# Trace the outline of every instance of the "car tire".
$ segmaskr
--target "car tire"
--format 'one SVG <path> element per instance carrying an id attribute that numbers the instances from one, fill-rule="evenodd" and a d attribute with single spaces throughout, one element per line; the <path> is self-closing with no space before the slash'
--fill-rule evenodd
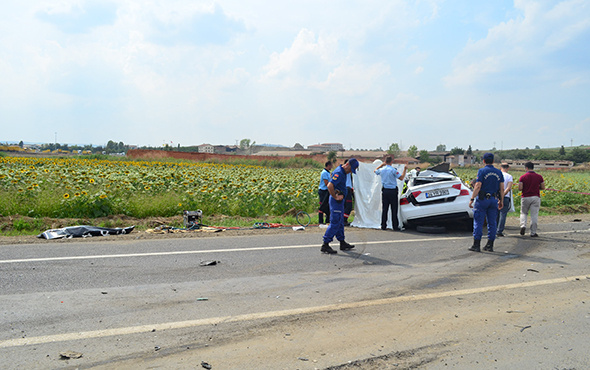
<path id="1" fill-rule="evenodd" d="M 421 225 L 416 227 L 417 232 L 432 234 L 437 234 L 446 233 L 446 227 L 442 226 L 437 226 L 431 225 L 425 226 L 427 225 Z"/>

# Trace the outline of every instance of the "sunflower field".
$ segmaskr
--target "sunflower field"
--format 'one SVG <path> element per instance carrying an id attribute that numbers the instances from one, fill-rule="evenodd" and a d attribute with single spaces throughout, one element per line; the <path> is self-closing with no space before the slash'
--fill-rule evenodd
<path id="1" fill-rule="evenodd" d="M 578 172 L 574 171 L 570 172 L 550 171 L 535 171 L 544 177 L 546 189 L 541 192 L 541 208 L 546 212 L 586 212 L 590 211 L 590 174 L 587 172 Z M 521 194 L 518 189 L 518 179 L 526 172 L 522 170 L 517 171 L 513 170 L 507 171 L 513 176 L 514 180 L 512 188 L 515 207 L 519 209 L 521 200 Z M 467 183 L 477 176 L 477 168 L 456 168 L 455 170 L 460 177 Z"/>
<path id="2" fill-rule="evenodd" d="M 19 215 L 34 217 L 76 218 L 83 217 L 93 218 L 119 214 L 140 218 L 151 217 L 166 217 L 180 215 L 183 210 L 203 210 L 203 214 L 252 217 L 267 215 L 281 215 L 293 208 L 311 213 L 317 209 L 317 187 L 319 180 L 319 171 L 312 169 L 271 169 L 259 166 L 180 162 L 174 163 L 151 161 L 120 161 L 93 159 L 66 158 L 0 157 L 0 216 Z"/>

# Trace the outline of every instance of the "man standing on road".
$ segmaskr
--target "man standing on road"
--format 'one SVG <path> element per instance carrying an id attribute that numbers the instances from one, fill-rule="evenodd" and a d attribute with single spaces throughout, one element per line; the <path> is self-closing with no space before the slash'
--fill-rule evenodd
<path id="1" fill-rule="evenodd" d="M 496 222 L 498 209 L 503 209 L 503 204 L 504 178 L 501 171 L 497 169 L 493 166 L 494 156 L 492 153 L 485 153 L 483 157 L 484 167 L 478 170 L 473 193 L 468 207 L 474 208 L 474 219 L 473 234 L 474 240 L 473 244 L 468 250 L 480 253 L 480 247 L 483 230 L 483 223 L 487 217 L 488 240 L 483 249 L 485 251 L 493 251 L 493 246 L 496 235 Z"/>
<path id="2" fill-rule="evenodd" d="M 319 205 L 318 216 L 319 224 L 324 224 L 324 213 L 326 216 L 325 222 L 330 224 L 330 215 L 329 210 L 325 213 L 325 209 L 321 206 L 326 202 L 329 195 L 327 186 L 331 176 L 332 162 L 328 160 L 325 164 L 325 167 L 322 171 L 318 190 L 319 200 Z"/>
<path id="3" fill-rule="evenodd" d="M 399 202 L 398 193 L 397 179 L 404 180 L 406 173 L 406 168 L 405 166 L 402 174 L 392 166 L 393 162 L 393 156 L 387 156 L 384 164 L 383 163 L 374 170 L 376 175 L 381 176 L 382 188 L 382 208 L 381 229 L 386 231 L 387 227 L 388 213 L 391 207 L 392 220 L 393 231 L 400 231 L 398 220 L 398 206 Z"/>
<path id="4" fill-rule="evenodd" d="M 526 162 L 525 167 L 526 173 L 519 178 L 519 189 L 522 193 L 521 203 L 520 224 L 520 235 L 524 235 L 526 230 L 527 218 L 529 211 L 531 215 L 530 236 L 533 237 L 538 237 L 537 231 L 538 217 L 541 203 L 540 194 L 540 190 L 545 190 L 545 185 L 543 177 L 533 171 L 535 165 L 531 162 Z"/>
<path id="5" fill-rule="evenodd" d="M 507 214 L 511 210 L 512 197 L 512 193 L 511 189 L 513 184 L 513 176 L 507 172 L 509 167 L 508 163 L 501 163 L 501 169 L 504 180 L 504 188 L 503 207 L 498 213 L 497 225 L 498 224 L 497 236 L 502 237 L 504 236 L 503 230 L 504 231 Z"/>
<path id="6" fill-rule="evenodd" d="M 352 211 L 353 207 L 353 194 L 352 175 L 353 174 L 349 173 L 347 174 L 346 175 L 346 184 L 347 192 L 344 202 L 345 200 L 344 209 L 344 226 L 350 226 L 348 219 Z M 347 158 L 344 163 L 348 163 L 348 159 Z"/>
<path id="7" fill-rule="evenodd" d="M 347 192 L 346 185 L 346 174 L 352 173 L 356 173 L 359 163 L 357 159 L 351 158 L 348 162 L 336 168 L 333 173 L 330 181 L 327 186 L 329 194 L 329 201 L 331 222 L 323 237 L 323 244 L 321 247 L 321 253 L 334 254 L 338 252 L 331 248 L 329 244 L 335 236 L 340 243 L 340 250 L 347 251 L 355 247 L 345 241 L 344 228 L 344 201 Z"/>

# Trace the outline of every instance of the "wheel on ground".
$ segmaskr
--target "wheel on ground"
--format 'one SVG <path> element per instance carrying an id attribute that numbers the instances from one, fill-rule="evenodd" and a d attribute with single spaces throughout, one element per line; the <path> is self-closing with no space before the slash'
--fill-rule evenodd
<path id="1" fill-rule="evenodd" d="M 446 231 L 446 227 L 442 226 L 434 225 L 420 225 L 416 227 L 416 231 L 423 233 L 436 234 L 445 233 Z"/>
<path id="2" fill-rule="evenodd" d="M 310 224 L 311 220 L 311 219 L 308 213 L 303 211 L 299 211 L 296 215 L 296 220 L 298 224 L 304 227 L 306 227 Z"/>

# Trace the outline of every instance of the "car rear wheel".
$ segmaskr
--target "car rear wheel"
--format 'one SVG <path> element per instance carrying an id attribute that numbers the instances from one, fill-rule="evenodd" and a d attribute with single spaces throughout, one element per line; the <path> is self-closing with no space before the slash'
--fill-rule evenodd
<path id="1" fill-rule="evenodd" d="M 416 227 L 417 231 L 422 233 L 437 234 L 445 233 L 446 231 L 446 227 L 442 226 L 432 225 L 420 225 Z"/>

